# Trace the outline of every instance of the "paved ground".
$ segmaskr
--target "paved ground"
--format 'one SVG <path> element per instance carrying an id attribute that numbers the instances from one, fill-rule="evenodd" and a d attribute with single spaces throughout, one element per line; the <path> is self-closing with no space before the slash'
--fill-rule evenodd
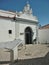
<path id="1" fill-rule="evenodd" d="M 49 65 L 49 45 L 47 45 L 41 44 L 43 45 L 39 44 L 38 45 L 36 44 L 32 45 L 34 44 L 28 44 L 30 45 L 26 45 L 22 47 L 19 47 L 18 54 L 18 60 L 13 64 L 9 64 L 12 65 Z M 10 65 L 8 64 L 0 64 L 1 65 Z"/>
<path id="2" fill-rule="evenodd" d="M 19 55 L 18 60 L 15 64 L 12 65 L 49 65 L 49 45 L 39 45 L 35 44 L 37 45 L 27 45 L 24 47 L 23 47 L 20 49 L 19 50 L 18 57 Z"/>

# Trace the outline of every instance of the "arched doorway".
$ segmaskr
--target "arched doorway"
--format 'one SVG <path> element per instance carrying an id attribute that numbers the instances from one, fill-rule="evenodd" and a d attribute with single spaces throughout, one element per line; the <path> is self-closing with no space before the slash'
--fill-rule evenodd
<path id="1" fill-rule="evenodd" d="M 32 44 L 32 40 L 33 32 L 31 28 L 32 27 L 26 27 L 25 32 L 25 43 L 28 44 Z"/>

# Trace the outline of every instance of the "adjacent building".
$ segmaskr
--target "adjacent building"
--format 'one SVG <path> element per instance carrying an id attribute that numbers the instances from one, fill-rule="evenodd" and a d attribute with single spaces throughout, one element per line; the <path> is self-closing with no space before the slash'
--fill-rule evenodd
<path id="1" fill-rule="evenodd" d="M 42 26 L 39 28 L 38 34 L 39 42 L 40 43 L 49 43 L 49 24 L 46 25 Z"/>

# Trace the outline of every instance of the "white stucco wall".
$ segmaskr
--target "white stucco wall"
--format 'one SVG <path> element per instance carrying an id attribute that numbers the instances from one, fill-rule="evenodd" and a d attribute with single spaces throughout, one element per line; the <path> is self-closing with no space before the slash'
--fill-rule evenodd
<path id="1" fill-rule="evenodd" d="M 17 22 L 15 22 L 15 39 L 19 39 L 19 23 Z"/>
<path id="2" fill-rule="evenodd" d="M 15 22 L 12 21 L 12 20 L 0 18 L 0 42 L 3 42 L 10 41 L 15 39 Z M 10 34 L 9 35 L 8 30 L 12 30 L 12 34 Z"/>
<path id="3" fill-rule="evenodd" d="M 35 39 L 37 35 L 36 32 L 37 34 L 36 26 L 38 25 L 31 23 L 26 23 L 26 20 L 25 23 L 20 21 L 14 21 L 10 19 L 0 19 L 0 42 L 4 42 L 11 41 L 15 39 L 20 39 L 24 41 L 25 37 L 24 31 L 26 27 L 29 27 L 27 26 L 31 27 L 33 32 L 34 32 L 33 39 Z M 9 35 L 8 30 L 12 30 L 12 34 L 10 34 Z M 20 35 L 20 33 L 23 33 L 23 35 Z"/>
<path id="4" fill-rule="evenodd" d="M 0 61 L 10 61 L 10 52 L 5 52 L 9 50 L 5 49 L 1 49 L 0 47 Z M 1 63 L 1 65 L 2 65 L 2 64 Z"/>
<path id="5" fill-rule="evenodd" d="M 27 23 L 29 24 L 25 23 L 20 23 L 19 26 L 19 38 L 24 41 L 25 44 L 24 38 L 25 40 L 25 33 L 24 32 L 26 27 L 29 27 L 27 26 L 31 27 L 33 32 L 34 32 L 33 39 L 37 38 L 36 37 L 36 25 L 35 25 L 32 23 Z M 23 33 L 21 36 L 20 33 Z"/>
<path id="6" fill-rule="evenodd" d="M 39 28 L 38 35 L 39 43 L 49 43 L 49 29 L 42 29 L 40 30 Z"/>
<path id="7" fill-rule="evenodd" d="M 0 61 L 13 61 L 18 59 L 18 47 L 16 45 L 16 47 L 11 50 L 11 51 L 7 49 L 5 49 L 3 48 L 4 49 L 0 48 Z M 8 51 L 9 51 L 9 52 L 8 53 Z"/>
<path id="8" fill-rule="evenodd" d="M 13 57 L 14 56 L 13 60 L 17 60 L 18 58 L 18 47 L 16 46 L 13 50 L 13 55 L 14 53 Z"/>

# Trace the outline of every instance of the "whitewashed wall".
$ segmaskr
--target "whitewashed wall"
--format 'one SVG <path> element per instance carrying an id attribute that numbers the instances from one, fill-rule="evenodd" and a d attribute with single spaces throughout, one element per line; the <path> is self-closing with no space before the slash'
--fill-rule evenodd
<path id="1" fill-rule="evenodd" d="M 15 39 L 19 39 L 19 24 L 16 20 L 15 25 Z"/>
<path id="2" fill-rule="evenodd" d="M 29 24 L 25 23 L 20 23 L 19 26 L 19 38 L 24 41 L 25 40 L 25 33 L 24 32 L 26 27 L 28 27 L 28 26 L 32 28 L 32 30 L 34 33 L 33 39 L 37 38 L 36 37 L 36 25 L 31 24 L 27 23 Z M 23 35 L 20 35 L 20 33 L 23 33 Z M 26 42 L 24 42 L 24 43 L 25 43 Z"/>
<path id="3" fill-rule="evenodd" d="M 13 60 L 17 60 L 18 58 L 18 47 L 16 46 L 13 50 L 13 55 L 14 53 L 13 57 L 14 56 Z"/>
<path id="4" fill-rule="evenodd" d="M 5 42 L 10 41 L 15 39 L 15 22 L 12 22 L 12 20 L 4 19 L 1 18 L 0 21 L 0 42 Z M 8 30 L 12 30 L 12 34 L 10 34 L 9 35 Z"/>
<path id="5" fill-rule="evenodd" d="M 40 43 L 49 43 L 49 29 L 42 29 L 40 30 L 39 28 L 38 34 L 38 38 Z"/>
<path id="6" fill-rule="evenodd" d="M 33 33 L 34 31 L 33 39 L 35 39 L 37 35 L 36 32 L 37 34 L 36 25 L 37 24 L 29 23 L 24 22 L 26 23 L 23 22 L 23 23 L 20 21 L 16 21 L 16 22 L 10 19 L 6 19 L 0 18 L 0 42 L 4 42 L 11 41 L 15 39 L 20 39 L 24 41 L 25 37 L 25 34 L 21 35 L 20 34 L 20 33 L 24 33 L 25 28 L 29 26 L 30 28 L 31 26 Z M 8 30 L 12 30 L 12 34 L 10 34 L 9 35 Z"/>

